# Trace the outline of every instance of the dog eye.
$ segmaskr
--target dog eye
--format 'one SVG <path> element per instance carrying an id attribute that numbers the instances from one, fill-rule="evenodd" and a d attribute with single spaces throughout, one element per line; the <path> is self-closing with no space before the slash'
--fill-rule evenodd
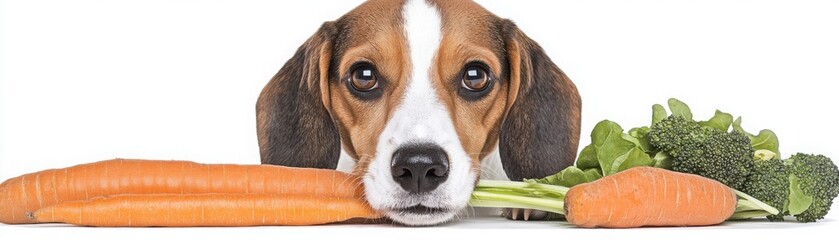
<path id="1" fill-rule="evenodd" d="M 370 91 L 377 88 L 378 84 L 377 75 L 374 69 L 371 66 L 364 65 L 356 67 L 352 70 L 351 76 L 349 80 L 351 85 L 354 89 L 358 91 L 365 92 Z"/>
<path id="2" fill-rule="evenodd" d="M 469 66 L 464 70 L 462 78 L 461 85 L 467 90 L 475 92 L 479 92 L 487 88 L 489 85 L 490 80 L 489 75 L 486 69 L 480 66 Z"/>

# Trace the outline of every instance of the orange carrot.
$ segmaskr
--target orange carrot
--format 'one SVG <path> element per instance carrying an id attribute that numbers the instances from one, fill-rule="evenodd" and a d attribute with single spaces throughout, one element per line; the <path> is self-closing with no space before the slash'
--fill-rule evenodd
<path id="1" fill-rule="evenodd" d="M 218 226 L 308 225 L 323 224 L 343 221 L 354 218 L 374 219 L 382 217 L 362 200 L 357 198 L 350 198 L 292 195 L 263 194 L 129 194 L 106 197 L 96 197 L 88 200 L 64 202 L 40 209 L 31 216 L 36 222 L 59 222 L 86 226 L 119 227 L 161 226 L 168 227 Z"/>
<path id="2" fill-rule="evenodd" d="M 698 226 L 719 224 L 729 218 L 735 211 L 737 200 L 735 193 L 728 187 L 714 180 L 691 174 L 680 173 L 654 167 L 635 167 L 616 174 L 607 176 L 593 182 L 578 185 L 571 188 L 565 198 L 566 217 L 569 222 L 580 227 L 592 228 L 596 227 L 621 228 L 648 226 Z"/>
<path id="3" fill-rule="evenodd" d="M 255 193 L 294 194 L 357 198 L 363 195 L 363 189 L 357 178 L 334 170 L 296 168 L 268 165 L 202 164 L 186 161 L 133 160 L 126 159 L 114 159 L 64 168 L 47 170 L 23 175 L 3 182 L 0 186 L 0 222 L 10 224 L 33 223 L 26 214 L 46 206 L 67 201 L 87 199 L 98 196 L 122 194 L 166 194 L 225 193 Z"/>

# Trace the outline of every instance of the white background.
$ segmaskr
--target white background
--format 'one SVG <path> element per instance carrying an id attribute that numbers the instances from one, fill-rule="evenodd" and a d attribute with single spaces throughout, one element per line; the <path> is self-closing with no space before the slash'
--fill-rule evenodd
<path id="1" fill-rule="evenodd" d="M 338 18 L 361 1 L 248 1 L 150 0 L 142 1 L 90 0 L 58 1 L 2 1 L 1 117 L 0 180 L 29 172 L 118 157 L 191 160 L 208 163 L 259 164 L 255 130 L 254 106 L 260 90 L 300 44 L 324 21 Z M 741 0 L 685 1 L 518 1 L 484 0 L 479 2 L 499 16 L 513 19 L 532 38 L 538 42 L 577 85 L 584 101 L 581 147 L 589 143 L 588 133 L 597 121 L 610 118 L 628 128 L 649 123 L 650 106 L 676 96 L 691 105 L 697 118 L 709 118 L 716 108 L 744 117 L 744 128 L 754 132 L 765 127 L 774 130 L 781 139 L 781 151 L 785 157 L 796 152 L 821 153 L 838 159 L 836 109 L 839 74 L 839 5 L 834 1 L 747 1 Z M 594 230 L 573 229 L 561 223 L 514 223 L 493 218 L 469 218 L 435 229 L 434 237 L 450 234 L 552 238 L 579 236 L 703 237 L 758 234 L 777 237 L 836 232 L 839 212 L 835 211 L 818 224 L 730 223 L 720 227 L 684 229 Z M 191 238 L 277 238 L 315 234 L 352 234 L 407 238 L 429 237 L 427 229 L 382 229 L 378 226 L 339 226 L 294 228 L 102 229 L 66 227 L 0 225 L 0 238 L 52 236 L 86 238 L 174 238 L 186 233 Z M 471 228 L 505 228 L 501 231 L 478 231 Z M 514 229 L 541 228 L 544 233 Z"/>

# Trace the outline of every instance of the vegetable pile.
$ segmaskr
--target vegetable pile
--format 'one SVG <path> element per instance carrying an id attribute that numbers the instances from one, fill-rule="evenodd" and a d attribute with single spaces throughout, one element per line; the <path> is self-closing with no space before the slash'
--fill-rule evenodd
<path id="1" fill-rule="evenodd" d="M 347 174 L 333 170 L 298 168 L 268 165 L 202 164 L 186 161 L 167 161 L 115 159 L 31 173 L 7 180 L 0 185 L 0 222 L 8 224 L 59 222 L 90 226 L 243 226 L 266 225 L 307 225 L 331 223 L 356 218 L 374 219 L 381 217 L 362 199 L 363 189 L 358 179 Z"/>
<path id="2" fill-rule="evenodd" d="M 785 159 L 780 158 L 778 137 L 771 130 L 765 129 L 754 134 L 744 131 L 741 118 L 734 119 L 731 114 L 717 110 L 712 118 L 706 121 L 695 121 L 688 105 L 672 97 L 668 102 L 670 115 L 662 105 L 654 104 L 651 125 L 633 128 L 625 132 L 619 124 L 608 120 L 600 121 L 591 132 L 591 144 L 581 150 L 575 165 L 556 174 L 540 179 L 526 179 L 522 182 L 480 180 L 469 205 L 480 207 L 496 207 L 538 209 L 566 215 L 569 222 L 576 224 L 568 206 L 586 204 L 591 211 L 607 209 L 612 214 L 620 214 L 620 209 L 637 209 L 648 205 L 663 206 L 670 204 L 694 204 L 693 208 L 702 210 L 703 216 L 717 216 L 720 207 L 698 199 L 698 194 L 706 194 L 708 190 L 677 189 L 680 194 L 670 198 L 655 198 L 648 191 L 665 188 L 664 182 L 655 180 L 617 182 L 613 177 L 626 170 L 641 167 L 651 167 L 700 176 L 727 185 L 737 196 L 736 207 L 732 213 L 724 217 L 732 220 L 765 217 L 772 221 L 783 221 L 786 216 L 794 216 L 798 222 L 813 222 L 824 218 L 839 190 L 839 170 L 832 160 L 822 155 L 798 153 Z M 646 198 L 627 202 L 623 194 L 614 193 L 605 201 L 594 198 L 570 198 L 568 193 L 578 186 L 586 186 L 590 182 L 600 185 L 613 185 L 620 192 L 629 189 L 641 189 L 636 193 Z M 678 226 L 707 225 L 701 222 L 683 222 L 673 218 L 656 224 L 629 224 L 620 222 L 621 216 L 612 216 L 609 220 L 601 223 L 578 225 L 584 227 L 597 227 Z M 667 209 L 675 216 L 690 214 L 687 209 Z M 659 216 L 659 211 L 639 212 Z M 634 216 L 646 219 L 652 216 Z"/>

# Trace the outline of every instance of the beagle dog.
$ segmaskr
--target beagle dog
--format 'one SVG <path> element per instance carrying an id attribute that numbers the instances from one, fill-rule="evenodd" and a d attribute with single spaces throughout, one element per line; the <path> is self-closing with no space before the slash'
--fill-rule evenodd
<path id="1" fill-rule="evenodd" d="M 372 206 L 396 222 L 408 225 L 432 225 L 448 221 L 467 206 L 472 191 L 479 178 L 512 179 L 539 178 L 558 172 L 574 163 L 580 131 L 581 100 L 575 85 L 550 59 L 538 44 L 520 31 L 512 21 L 498 17 L 470 0 L 369 0 L 336 20 L 326 22 L 296 52 L 262 90 L 256 106 L 258 138 L 262 163 L 298 167 L 337 169 L 359 175 L 365 187 L 365 197 Z"/>

